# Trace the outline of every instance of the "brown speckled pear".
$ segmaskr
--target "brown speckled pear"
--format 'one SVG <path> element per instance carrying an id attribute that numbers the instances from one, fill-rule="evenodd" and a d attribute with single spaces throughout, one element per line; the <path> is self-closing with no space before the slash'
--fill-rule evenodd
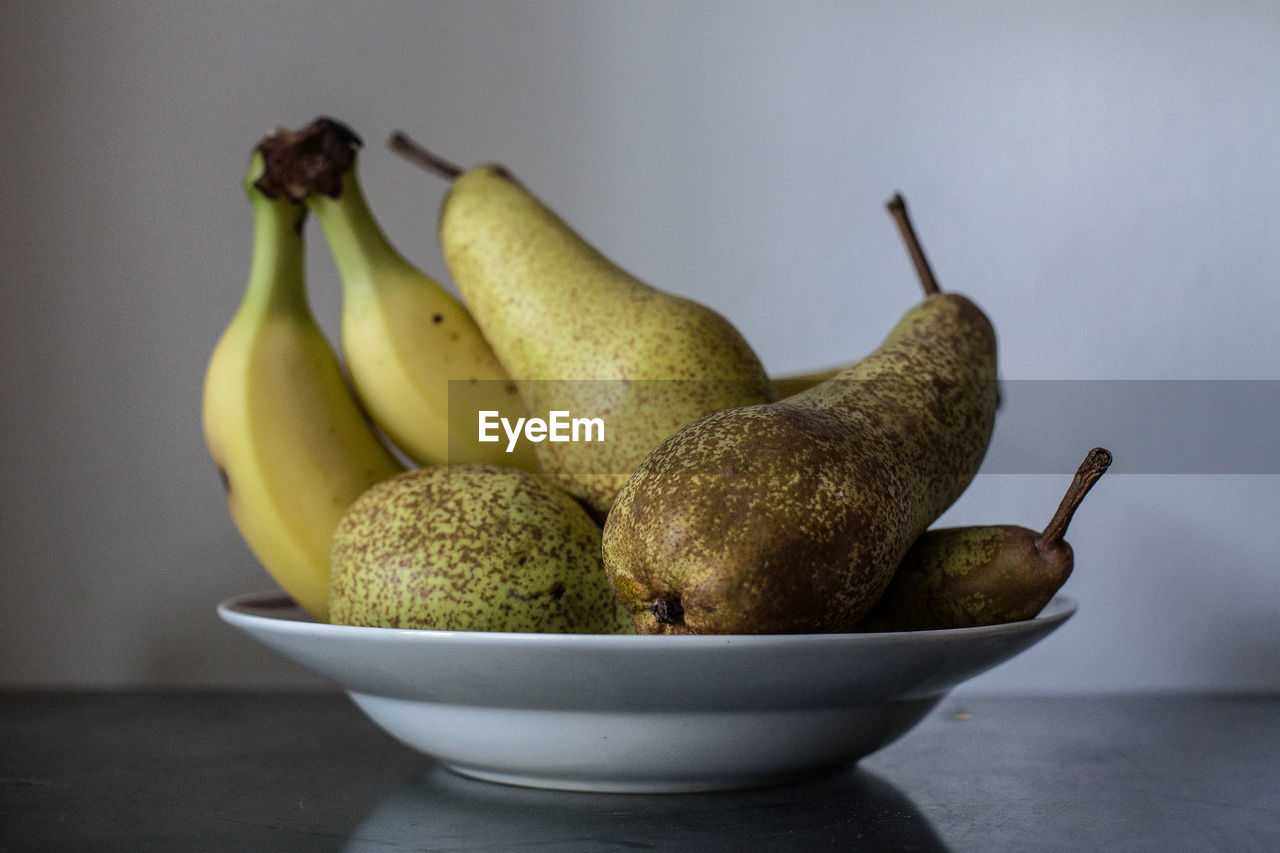
<path id="1" fill-rule="evenodd" d="M 915 258 L 927 294 L 869 356 L 809 390 L 777 402 L 710 414 L 676 433 L 651 452 L 623 488 L 606 522 L 603 541 L 606 572 L 640 633 L 748 634 L 846 631 L 852 628 L 883 592 L 908 547 L 966 488 L 986 453 L 997 405 L 995 334 L 984 314 L 966 297 L 938 291 L 909 226 L 900 197 L 889 203 Z"/>
<path id="2" fill-rule="evenodd" d="M 1083 498 L 1110 465 L 1113 457 L 1103 448 L 1093 448 L 1082 462 L 1050 523 L 1040 533 L 1017 525 L 966 526 L 927 531 L 912 545 L 883 596 L 857 627 L 861 631 L 896 631 L 972 627 L 1029 619 L 1037 615 L 1066 581 L 1074 568 L 1074 552 L 1064 538 L 1068 525 Z"/>
<path id="3" fill-rule="evenodd" d="M 567 411 L 575 417 L 599 417 L 606 423 L 605 442 L 540 442 L 533 447 L 540 469 L 604 517 L 620 487 L 648 451 L 662 439 L 704 414 L 726 408 L 776 400 L 776 391 L 755 353 L 731 322 L 705 305 L 655 289 L 616 266 L 500 166 L 483 165 L 464 171 L 447 165 L 400 134 L 392 139 L 393 148 L 453 180 L 440 214 L 439 239 L 451 276 L 505 369 L 518 383 L 530 416 L 546 417 L 550 411 Z"/>
<path id="4" fill-rule="evenodd" d="M 575 500 L 539 475 L 522 470 L 482 464 L 418 468 L 369 488 L 349 509 L 334 534 L 331 558 L 330 621 L 336 624 L 419 629 L 577 633 L 631 633 L 631 624 L 612 593 L 601 564 L 599 526 Z"/>

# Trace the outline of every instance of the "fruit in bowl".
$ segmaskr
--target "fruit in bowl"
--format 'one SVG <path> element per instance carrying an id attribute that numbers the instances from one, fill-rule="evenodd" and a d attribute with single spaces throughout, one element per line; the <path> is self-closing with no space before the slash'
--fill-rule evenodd
<path id="1" fill-rule="evenodd" d="M 898 195 L 888 203 L 926 293 L 867 357 L 843 367 L 783 381 L 784 400 L 742 337 L 716 312 L 642 285 L 607 261 L 501 168 L 443 169 L 456 182 L 440 218 L 445 262 L 478 314 L 407 265 L 382 234 L 354 177 L 355 134 L 325 118 L 301 132 L 276 132 L 254 153 L 249 190 L 259 219 L 250 289 L 269 307 L 254 328 L 293 329 L 293 361 L 269 361 L 251 335 L 234 336 L 234 364 L 221 345 L 212 365 L 203 418 L 240 529 L 283 592 L 241 597 L 219 605 L 221 618 L 342 687 L 371 718 L 397 738 L 469 776 L 521 784 L 597 790 L 704 790 L 774 783 L 842 766 L 901 737 L 957 684 L 1009 658 L 1051 633 L 1074 613 L 1075 603 L 1055 594 L 1070 572 L 1073 556 L 1062 536 L 1077 504 L 1111 459 L 1095 448 L 1048 528 L 1041 534 L 1007 525 L 932 532 L 929 527 L 964 492 L 986 455 L 998 405 L 995 330 L 973 302 L 939 288 Z M 482 435 L 456 435 L 476 413 L 444 410 L 445 386 L 464 385 L 498 412 L 537 414 L 559 371 L 618 387 L 626 414 L 644 428 L 613 448 L 584 448 L 585 465 L 545 451 L 511 458 Z M 343 352 L 355 392 L 306 311 L 301 240 L 307 210 L 320 218 L 345 281 Z M 653 379 L 689 380 L 675 397 L 631 393 Z M 961 621 L 954 617 L 958 600 L 999 603 Z M 748 382 L 745 398 L 723 397 L 725 379 Z M 596 314 L 574 312 L 585 293 L 597 288 Z M 399 150 L 432 158 L 397 135 Z"/>
<path id="2" fill-rule="evenodd" d="M 445 630 L 582 633 L 630 632 L 630 620 L 610 589 L 601 558 L 601 529 L 581 505 L 542 476 L 519 469 L 477 463 L 414 469 L 372 486 L 354 502 L 337 526 L 332 546 L 329 619 L 336 624 Z"/>
<path id="3" fill-rule="evenodd" d="M 604 537 L 605 568 L 639 631 L 646 633 L 779 633 L 850 630 L 883 593 L 908 547 L 964 491 L 982 463 L 992 432 L 997 406 L 995 331 L 981 310 L 963 295 L 942 292 L 926 263 L 899 196 L 888 205 L 902 225 L 926 294 L 869 356 L 810 389 L 778 402 L 719 411 L 694 422 L 658 444 L 625 484 L 606 522 Z"/>

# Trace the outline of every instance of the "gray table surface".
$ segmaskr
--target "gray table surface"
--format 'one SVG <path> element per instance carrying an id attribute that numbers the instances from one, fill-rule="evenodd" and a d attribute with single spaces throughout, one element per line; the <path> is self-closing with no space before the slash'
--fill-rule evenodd
<path id="1" fill-rule="evenodd" d="M 624 795 L 545 792 L 476 782 L 456 776 L 387 737 L 340 694 L 0 692 L 0 850 L 206 850 L 639 851 L 1007 850 L 1280 851 L 1280 697 L 1149 695 L 1085 697 L 948 697 L 916 729 L 853 768 L 818 780 L 754 791 L 687 795 Z"/>

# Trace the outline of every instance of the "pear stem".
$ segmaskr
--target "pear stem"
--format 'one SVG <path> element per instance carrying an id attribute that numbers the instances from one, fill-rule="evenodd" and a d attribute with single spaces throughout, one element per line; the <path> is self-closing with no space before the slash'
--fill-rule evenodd
<path id="1" fill-rule="evenodd" d="M 903 240 L 914 264 L 923 289 L 926 295 L 939 294 L 941 291 L 908 215 L 905 201 L 901 194 L 896 194 L 887 202 L 886 206 L 897 224 Z"/>
<path id="2" fill-rule="evenodd" d="M 454 180 L 460 176 L 464 170 L 451 162 L 435 154 L 413 140 L 408 135 L 401 131 L 395 131 L 390 138 L 388 144 L 392 150 L 414 163 L 450 181 Z"/>
<path id="3" fill-rule="evenodd" d="M 1049 523 L 1036 539 L 1037 546 L 1051 548 L 1061 543 L 1076 510 L 1085 496 L 1110 465 L 1112 461 L 1112 453 L 1102 448 L 1092 448 L 1076 473 L 1061 503 Z"/>

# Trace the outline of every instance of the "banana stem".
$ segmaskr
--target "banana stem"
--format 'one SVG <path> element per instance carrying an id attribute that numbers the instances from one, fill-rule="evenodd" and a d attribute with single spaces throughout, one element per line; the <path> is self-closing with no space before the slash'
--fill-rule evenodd
<path id="1" fill-rule="evenodd" d="M 1076 510 L 1085 496 L 1110 465 L 1112 461 L 1112 453 L 1102 448 L 1093 448 L 1088 454 L 1076 473 L 1061 503 L 1049 523 L 1036 539 L 1037 547 L 1053 547 L 1062 541 Z"/>
<path id="2" fill-rule="evenodd" d="M 277 129 L 260 143 L 257 150 L 262 160 L 262 175 L 254 185 L 264 197 L 289 199 L 306 205 L 323 228 L 345 287 L 352 289 L 373 286 L 384 278 L 374 271 L 412 275 L 417 272 L 392 244 L 372 213 L 357 177 L 357 153 L 362 143 L 354 131 L 336 120 L 322 116 L 300 130 Z"/>
<path id="3" fill-rule="evenodd" d="M 395 131 L 387 142 L 392 150 L 414 163 L 440 176 L 449 181 L 455 180 L 463 173 L 463 169 L 428 150 L 411 139 L 408 135 L 401 131 Z"/>
<path id="4" fill-rule="evenodd" d="M 322 116 L 298 131 L 279 128 L 262 140 L 257 149 L 264 161 L 263 175 L 258 182 L 259 189 L 272 198 L 284 195 L 299 203 L 316 194 L 338 199 L 341 192 L 343 176 L 354 167 L 356 152 L 362 145 L 360 138 L 347 126 L 336 120 Z"/>
<path id="5" fill-rule="evenodd" d="M 271 198 L 253 184 L 249 184 L 248 189 L 254 224 L 254 235 L 248 282 L 240 310 L 263 312 L 276 315 L 309 314 L 310 310 L 305 293 L 302 227 L 308 212 L 305 207 L 286 198 Z"/>
<path id="6" fill-rule="evenodd" d="M 905 201 L 901 194 L 896 194 L 885 204 L 898 226 L 900 233 L 913 262 L 924 291 L 928 295 L 940 293 L 941 291 L 908 215 Z"/>
<path id="7" fill-rule="evenodd" d="M 363 284 L 374 284 L 382 278 L 375 271 L 380 270 L 390 273 L 411 274 L 411 264 L 392 243 L 381 227 L 368 204 L 353 168 L 343 175 L 339 196 L 313 195 L 308 197 L 307 204 L 322 227 L 344 284 L 349 287 L 357 287 Z"/>

